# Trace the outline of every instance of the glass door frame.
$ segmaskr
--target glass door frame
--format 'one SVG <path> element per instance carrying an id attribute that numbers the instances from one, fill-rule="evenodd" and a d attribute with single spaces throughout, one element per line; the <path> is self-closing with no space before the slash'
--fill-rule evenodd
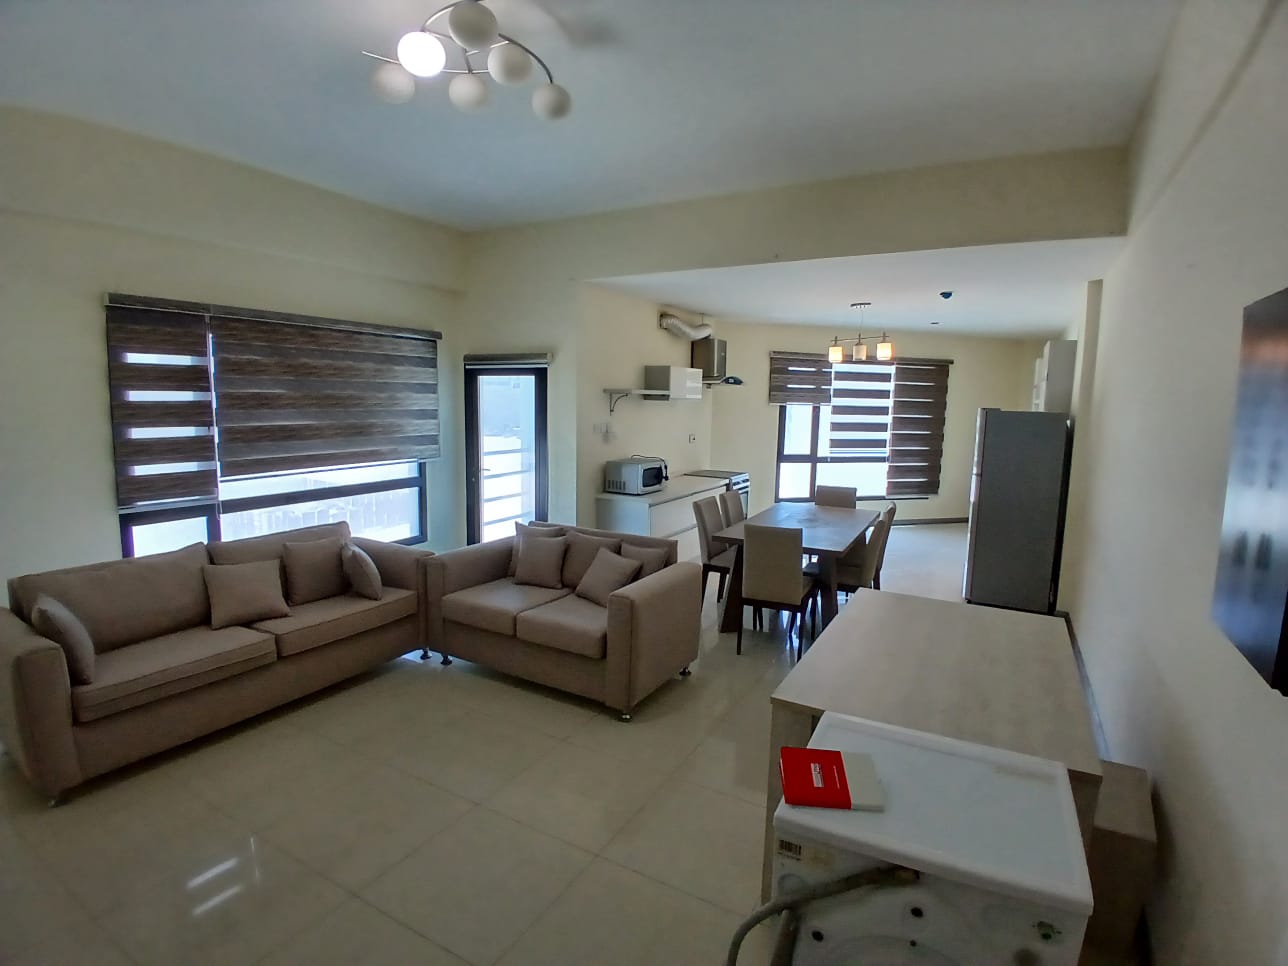
<path id="1" fill-rule="evenodd" d="M 515 365 L 511 366 L 473 365 L 466 363 L 464 369 L 466 476 L 466 510 L 467 544 L 472 545 L 481 542 L 482 474 L 479 434 L 479 376 L 534 376 L 534 434 L 535 518 L 544 520 L 548 516 L 549 494 L 548 386 L 548 367 L 544 365 Z"/>

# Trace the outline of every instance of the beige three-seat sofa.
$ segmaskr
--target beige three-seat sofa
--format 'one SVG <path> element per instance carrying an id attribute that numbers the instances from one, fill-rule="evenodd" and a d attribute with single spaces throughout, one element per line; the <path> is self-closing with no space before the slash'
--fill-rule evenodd
<path id="1" fill-rule="evenodd" d="M 424 645 L 426 625 L 424 566 L 431 552 L 351 536 L 345 522 L 236 541 L 196 544 L 174 552 L 24 576 L 9 580 L 10 609 L 0 609 L 0 740 L 32 785 L 52 798 L 93 777 L 206 734 L 332 684 Z M 202 566 L 283 560 L 285 545 L 339 537 L 362 549 L 376 565 L 382 586 L 378 600 L 347 592 L 291 606 L 289 616 L 212 629 L 211 608 Z M 73 685 L 64 648 L 38 634 L 30 624 L 32 609 L 42 593 L 66 606 L 83 624 L 93 642 L 95 669 L 91 683 Z"/>

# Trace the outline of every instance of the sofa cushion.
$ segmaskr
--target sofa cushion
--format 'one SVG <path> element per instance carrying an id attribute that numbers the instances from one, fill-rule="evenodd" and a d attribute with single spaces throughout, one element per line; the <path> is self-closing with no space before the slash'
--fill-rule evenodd
<path id="1" fill-rule="evenodd" d="M 521 613 L 516 618 L 517 637 L 522 640 L 595 659 L 602 659 L 606 652 L 608 612 L 606 608 L 578 596 L 572 595 Z"/>
<path id="2" fill-rule="evenodd" d="M 356 594 L 372 600 L 381 600 L 383 587 L 380 572 L 370 555 L 353 543 L 346 543 L 342 550 L 341 558 L 344 573 L 349 585 Z"/>
<path id="3" fill-rule="evenodd" d="M 547 588 L 518 584 L 509 577 L 470 587 L 445 595 L 442 599 L 442 613 L 445 618 L 462 624 L 512 637 L 515 632 L 515 619 L 518 614 L 571 594 L 567 588 Z"/>
<path id="4" fill-rule="evenodd" d="M 212 541 L 207 545 L 211 562 L 218 564 L 232 564 L 265 560 L 281 560 L 284 555 L 284 545 L 288 542 L 296 543 L 331 538 L 350 539 L 351 532 L 347 522 L 341 521 L 336 523 L 314 526 L 232 541 Z"/>
<path id="5" fill-rule="evenodd" d="M 277 653 L 282 658 L 343 639 L 417 613 L 418 601 L 414 591 L 385 587 L 380 600 L 373 600 L 354 594 L 333 597 L 293 606 L 290 616 L 255 622 L 253 628 L 275 636 Z"/>
<path id="6" fill-rule="evenodd" d="M 94 683 L 72 688 L 72 701 L 76 721 L 88 722 L 230 677 L 274 661 L 276 657 L 272 635 L 242 627 L 215 629 L 196 627 L 126 646 L 98 656 Z"/>
<path id="7" fill-rule="evenodd" d="M 622 557 L 641 562 L 641 568 L 636 579 L 641 579 L 659 571 L 667 565 L 668 548 L 643 546 L 623 541 L 619 552 Z"/>
<path id="8" fill-rule="evenodd" d="M 287 601 L 293 606 L 344 594 L 349 588 L 343 565 L 342 553 L 346 540 L 338 536 L 301 542 L 288 542 L 283 545 L 283 561 L 286 573 Z"/>
<path id="9" fill-rule="evenodd" d="M 92 640 L 88 632 L 78 618 L 60 602 L 43 594 L 37 598 L 32 611 L 32 626 L 38 634 L 58 644 L 64 652 L 71 684 L 87 684 L 93 681 L 95 666 L 95 654 Z"/>
<path id="10" fill-rule="evenodd" d="M 607 608 L 610 595 L 630 583 L 640 571 L 642 563 L 601 548 L 576 589 L 575 595 Z"/>
<path id="11" fill-rule="evenodd" d="M 556 525 L 535 521 L 530 524 L 516 523 L 516 530 L 508 572 L 511 577 L 515 576 L 520 547 L 525 538 L 531 537 L 540 538 L 552 538 L 564 536 L 567 529 L 561 525 Z"/>
<path id="12" fill-rule="evenodd" d="M 276 561 L 254 561 L 240 564 L 206 565 L 203 570 L 210 601 L 210 625 L 215 629 L 276 617 L 282 617 L 291 613 L 282 592 L 280 569 Z"/>
<path id="13" fill-rule="evenodd" d="M 85 627 L 99 655 L 116 648 L 208 623 L 209 603 L 201 568 L 210 562 L 204 545 L 197 543 L 176 551 L 14 578 L 9 584 L 16 611 L 28 621 L 37 596 L 43 593 L 65 605 Z"/>
<path id="14" fill-rule="evenodd" d="M 520 545 L 514 579 L 516 583 L 554 589 L 562 587 L 561 576 L 567 545 L 565 537 L 546 539 L 527 539 Z"/>
<path id="15" fill-rule="evenodd" d="M 572 531 L 567 534 L 568 548 L 563 564 L 562 581 L 564 587 L 576 588 L 593 562 L 600 548 L 616 553 L 620 550 L 622 541 L 618 538 L 593 536 L 576 531 Z"/>

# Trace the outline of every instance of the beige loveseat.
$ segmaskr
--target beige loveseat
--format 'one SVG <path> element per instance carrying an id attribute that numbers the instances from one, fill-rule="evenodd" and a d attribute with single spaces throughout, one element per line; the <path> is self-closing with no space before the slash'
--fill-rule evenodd
<path id="1" fill-rule="evenodd" d="M 701 619 L 701 568 L 697 563 L 677 562 L 677 543 L 669 540 L 576 527 L 556 527 L 559 533 L 577 533 L 647 548 L 665 548 L 665 566 L 611 593 L 606 607 L 574 594 L 575 584 L 554 588 L 517 583 L 512 574 L 513 537 L 440 553 L 426 562 L 429 649 L 471 661 L 532 681 L 594 699 L 620 712 L 627 721 L 636 705 L 677 673 L 685 674 L 698 653 Z"/>
<path id="2" fill-rule="evenodd" d="M 351 541 L 375 563 L 381 585 L 378 601 L 349 592 L 292 606 L 288 616 L 214 629 L 203 565 L 282 560 L 285 544 L 351 537 L 347 523 L 337 523 L 237 541 L 196 544 L 179 551 L 12 578 L 8 584 L 10 609 L 0 609 L 0 740 L 33 786 L 52 798 L 93 777 L 258 714 L 422 646 L 425 632 L 424 565 L 431 552 L 354 537 Z M 38 634 L 30 625 L 32 608 L 42 593 L 66 606 L 87 629 L 94 648 L 92 683 L 73 685 L 64 648 Z"/>

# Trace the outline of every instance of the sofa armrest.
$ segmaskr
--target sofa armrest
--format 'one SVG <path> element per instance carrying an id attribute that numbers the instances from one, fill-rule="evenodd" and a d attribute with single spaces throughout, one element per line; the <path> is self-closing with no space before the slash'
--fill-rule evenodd
<path id="1" fill-rule="evenodd" d="M 433 556 L 425 563 L 426 593 L 428 617 L 428 641 L 431 649 L 441 650 L 444 631 L 441 602 L 445 596 L 456 591 L 500 579 L 508 576 L 514 537 L 502 539 L 451 550 Z"/>
<path id="2" fill-rule="evenodd" d="M 368 538 L 354 537 L 351 542 L 369 555 L 379 571 L 382 585 L 416 592 L 422 647 L 428 638 L 429 628 L 429 610 L 426 592 L 427 582 L 425 576 L 426 562 L 434 556 L 432 551 Z"/>
<path id="3" fill-rule="evenodd" d="M 71 683 L 64 653 L 58 644 L 42 637 L 8 609 L 0 608 L 0 740 L 25 776 L 40 792 L 52 798 L 81 782 L 80 768 L 72 733 Z"/>
<path id="4" fill-rule="evenodd" d="M 433 556 L 433 551 L 366 538 L 354 537 L 351 542 L 370 556 L 375 564 L 385 585 L 407 590 L 418 590 L 423 584 L 422 574 L 423 562 Z"/>
<path id="5" fill-rule="evenodd" d="M 702 588 L 702 568 L 698 563 L 678 562 L 615 592 L 609 597 L 608 612 L 606 704 L 625 712 L 697 657 L 701 630 Z"/>

